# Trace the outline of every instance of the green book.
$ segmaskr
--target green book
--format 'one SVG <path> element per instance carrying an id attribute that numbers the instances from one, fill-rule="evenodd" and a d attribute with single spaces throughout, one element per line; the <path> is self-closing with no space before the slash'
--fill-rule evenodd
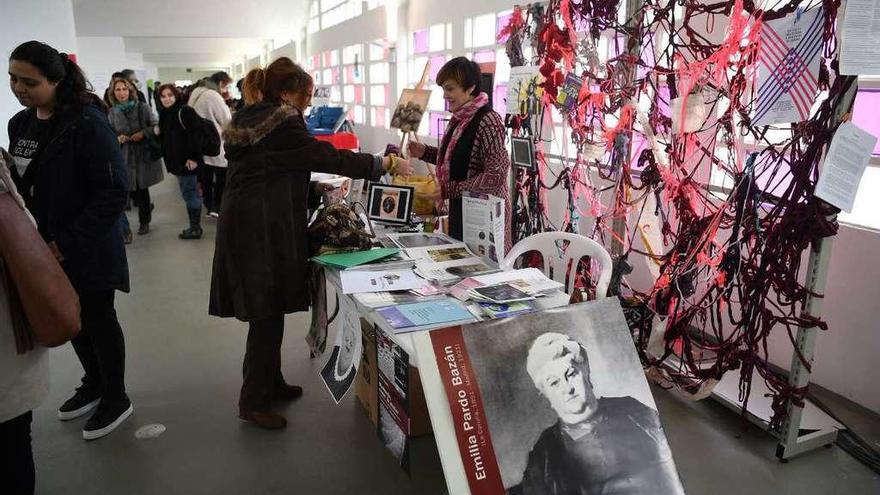
<path id="1" fill-rule="evenodd" d="M 378 248 L 369 250 L 323 255 L 312 258 L 312 261 L 328 266 L 345 269 L 373 262 L 398 254 L 400 250 L 396 248 Z"/>

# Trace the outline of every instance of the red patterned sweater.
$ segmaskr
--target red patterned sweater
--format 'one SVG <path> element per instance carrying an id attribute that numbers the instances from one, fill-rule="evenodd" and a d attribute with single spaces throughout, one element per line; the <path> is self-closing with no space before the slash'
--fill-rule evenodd
<path id="1" fill-rule="evenodd" d="M 506 205 L 505 212 L 506 233 L 505 246 L 505 253 L 509 251 L 511 246 L 511 204 L 508 179 L 511 167 L 507 149 L 505 148 L 506 130 L 499 114 L 491 110 L 483 115 L 478 127 L 468 168 L 467 179 L 462 181 L 450 181 L 450 171 L 442 165 L 437 165 L 437 175 L 443 198 L 452 200 L 461 198 L 463 192 L 490 194 L 503 199 Z M 428 145 L 422 159 L 427 162 L 437 164 L 439 151 L 437 147 Z M 454 116 L 447 127 L 447 133 L 451 132 L 452 126 L 458 124 Z"/>

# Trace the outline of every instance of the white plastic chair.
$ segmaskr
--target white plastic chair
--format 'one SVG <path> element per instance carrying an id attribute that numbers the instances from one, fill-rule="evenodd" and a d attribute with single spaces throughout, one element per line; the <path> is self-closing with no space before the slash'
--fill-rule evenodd
<path id="1" fill-rule="evenodd" d="M 577 264 L 583 257 L 588 256 L 599 265 L 601 271 L 596 286 L 596 298 L 600 299 L 606 297 L 612 273 L 612 261 L 610 256 L 603 246 L 591 239 L 577 234 L 562 232 L 546 232 L 533 235 L 517 243 L 500 263 L 500 269 L 505 270 L 512 270 L 517 259 L 522 255 L 531 251 L 537 251 L 541 253 L 544 265 L 543 270 L 544 274 L 550 277 L 552 268 L 552 279 L 561 283 L 565 283 L 565 275 L 569 273 L 566 290 L 570 295 L 574 288 Z M 563 241 L 568 241 L 568 247 L 563 249 Z M 573 262 L 573 269 L 569 270 L 569 265 Z"/>

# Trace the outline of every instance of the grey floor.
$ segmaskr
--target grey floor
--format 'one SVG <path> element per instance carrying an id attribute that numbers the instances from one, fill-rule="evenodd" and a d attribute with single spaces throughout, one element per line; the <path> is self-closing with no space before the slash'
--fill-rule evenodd
<path id="1" fill-rule="evenodd" d="M 246 331 L 243 323 L 209 317 L 206 311 L 215 223 L 206 221 L 206 237 L 200 241 L 183 242 L 175 238 L 186 217 L 173 176 L 152 190 L 156 207 L 153 231 L 146 237 L 138 236 L 128 250 L 133 292 L 118 297 L 117 308 L 126 336 L 128 356 L 127 385 L 136 413 L 112 435 L 87 444 L 80 436 L 83 419 L 61 424 L 54 411 L 76 386 L 82 371 L 69 345 L 52 352 L 52 391 L 46 403 L 35 412 L 34 439 L 39 494 L 440 494 L 446 490 L 432 437 L 420 438 L 413 445 L 411 478 L 403 473 L 376 440 L 374 429 L 351 394 L 335 407 L 317 377 L 319 363 L 309 360 L 304 340 L 307 326 L 306 314 L 288 316 L 282 368 L 289 382 L 303 384 L 305 397 L 281 409 L 291 424 L 282 432 L 263 431 L 236 419 L 236 404 Z M 774 458 L 775 444 L 770 437 L 713 401 L 687 402 L 655 388 L 655 397 L 684 484 L 688 494 L 880 494 L 880 478 L 835 445 L 782 464 Z M 880 421 L 859 408 L 824 396 L 880 447 Z M 138 427 L 153 423 L 165 424 L 167 431 L 155 440 L 137 440 L 133 434 Z"/>

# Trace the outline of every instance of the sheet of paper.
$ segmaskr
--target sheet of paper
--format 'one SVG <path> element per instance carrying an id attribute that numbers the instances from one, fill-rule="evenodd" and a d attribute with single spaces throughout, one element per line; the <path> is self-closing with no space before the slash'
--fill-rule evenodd
<path id="1" fill-rule="evenodd" d="M 327 362 L 320 372 L 321 378 L 334 401 L 337 405 L 350 389 L 354 381 L 360 362 L 362 354 L 362 340 L 360 318 L 356 308 L 348 299 L 343 297 L 339 299 L 339 308 L 340 326 L 333 350 Z"/>
<path id="2" fill-rule="evenodd" d="M 387 234 L 387 238 L 391 240 L 396 245 L 403 249 L 422 248 L 426 247 L 441 246 L 460 244 L 460 241 L 455 240 L 440 232 L 428 233 L 419 232 L 417 233 L 391 233 Z"/>
<path id="3" fill-rule="evenodd" d="M 383 308 L 376 312 L 396 331 L 409 331 L 414 327 L 426 326 L 474 319 L 471 313 L 455 299 L 445 298 L 432 301 L 401 305 Z"/>
<path id="4" fill-rule="evenodd" d="M 848 122 L 840 125 L 834 136 L 822 167 L 819 180 L 816 187 L 815 195 L 846 212 L 851 212 L 861 179 L 878 138 Z"/>
<path id="5" fill-rule="evenodd" d="M 505 205 L 503 199 L 490 195 L 481 195 L 466 192 L 462 196 L 462 206 L 463 240 L 469 249 L 493 266 L 498 266 L 499 261 L 505 256 Z"/>
<path id="6" fill-rule="evenodd" d="M 839 61 L 840 65 L 840 73 L 846 75 L 873 75 L 880 74 L 880 0 L 848 0 L 846 4 L 843 22 L 839 32 L 842 41 Z"/>
<path id="7" fill-rule="evenodd" d="M 505 283 L 513 283 L 519 281 L 524 282 L 516 286 L 526 292 L 535 295 L 562 289 L 565 285 L 549 278 L 542 272 L 536 268 L 526 268 L 517 270 L 507 271 L 472 277 L 478 282 L 486 286 L 490 286 Z"/>
<path id="8" fill-rule="evenodd" d="M 761 45 L 759 53 L 759 67 L 757 100 L 752 121 L 755 127 L 777 123 L 801 122 L 808 118 L 818 90 L 818 75 L 821 56 L 824 10 L 820 7 L 799 15 L 792 14 L 780 19 L 765 22 L 761 31 Z"/>
<path id="9" fill-rule="evenodd" d="M 425 281 L 417 276 L 412 270 L 366 271 L 347 271 L 340 272 L 342 288 L 344 294 L 349 294 L 370 292 L 394 291 L 415 289 L 425 285 Z"/>

